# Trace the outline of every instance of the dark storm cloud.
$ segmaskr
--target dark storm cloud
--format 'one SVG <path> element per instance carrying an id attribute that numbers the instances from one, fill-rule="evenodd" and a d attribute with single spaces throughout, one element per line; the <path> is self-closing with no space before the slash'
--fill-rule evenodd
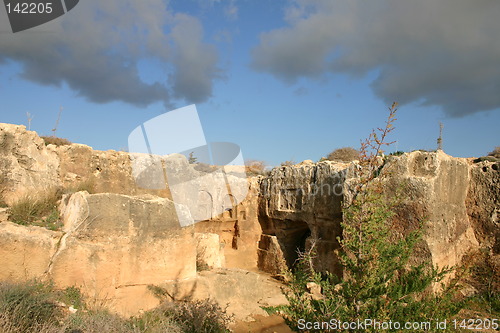
<path id="1" fill-rule="evenodd" d="M 104 1 L 86 0 L 79 3 L 72 11 L 60 18 L 34 29 L 14 34 L 9 33 L 10 29 L 5 11 L 0 11 L 0 61 L 9 59 L 20 62 L 23 67 L 22 76 L 28 80 L 46 85 L 59 85 L 65 82 L 74 90 L 91 101 L 99 103 L 114 101 L 121 101 L 139 106 L 144 106 L 160 100 L 169 106 L 172 102 L 172 90 L 177 98 L 185 99 L 189 102 L 200 102 L 210 97 L 212 89 L 212 81 L 216 76 L 217 70 L 216 65 L 218 57 L 213 47 L 202 42 L 203 29 L 195 18 L 169 12 L 162 0 L 141 1 L 123 0 L 108 0 Z M 139 76 L 137 64 L 140 59 L 158 59 L 164 66 L 165 82 L 145 83 Z M 191 38 L 192 34 L 184 38 L 174 31 L 180 30 L 189 35 L 192 28 L 196 31 L 196 38 Z M 168 71 L 173 72 L 176 78 L 173 87 L 168 86 Z M 189 55 L 189 59 L 180 60 L 179 55 Z M 186 20 L 196 28 L 187 27 Z M 196 68 L 186 72 L 185 67 Z M 184 83 L 180 88 L 178 82 Z"/>
<path id="2" fill-rule="evenodd" d="M 212 89 L 212 81 L 216 76 L 217 53 L 215 47 L 211 46 L 203 45 L 202 41 L 203 31 L 201 24 L 194 18 L 186 15 L 178 14 L 175 19 L 176 25 L 172 31 L 172 38 L 176 46 L 174 52 L 173 62 L 176 68 L 175 72 L 171 77 L 174 93 L 177 98 L 182 96 L 195 103 L 203 101 L 206 97 L 211 95 Z"/>
<path id="3" fill-rule="evenodd" d="M 253 50 L 253 67 L 258 70 L 271 73 L 285 81 L 292 82 L 301 77 L 317 78 L 329 72 L 361 76 L 375 69 L 379 74 L 372 84 L 373 91 L 388 103 L 396 100 L 402 103 L 418 102 L 423 104 L 441 106 L 451 117 L 500 108 L 500 0 L 426 0 L 412 1 L 390 0 L 295 0 L 285 13 L 288 26 L 262 34 L 259 45 Z"/>

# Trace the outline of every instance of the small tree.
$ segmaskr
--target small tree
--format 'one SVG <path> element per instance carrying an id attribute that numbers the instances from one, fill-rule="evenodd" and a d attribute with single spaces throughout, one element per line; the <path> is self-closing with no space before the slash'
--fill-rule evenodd
<path id="1" fill-rule="evenodd" d="M 194 152 L 190 152 L 189 154 L 188 161 L 189 164 L 193 164 L 197 162 L 197 158 L 194 156 Z"/>
<path id="2" fill-rule="evenodd" d="M 451 270 L 445 269 L 438 270 L 429 263 L 411 264 L 409 260 L 417 243 L 421 238 L 424 229 L 420 228 L 403 236 L 397 235 L 393 228 L 394 218 L 393 210 L 397 202 L 384 196 L 381 183 L 377 178 L 383 146 L 391 144 L 386 142 L 387 135 L 392 131 L 397 109 L 395 102 L 390 109 L 390 114 L 385 127 L 372 132 L 368 139 L 363 142 L 360 151 L 360 163 L 362 167 L 357 184 L 353 190 L 352 200 L 346 202 L 343 211 L 342 238 L 338 238 L 340 248 L 337 253 L 342 269 L 342 275 L 338 276 L 328 272 L 318 272 L 314 267 L 313 260 L 316 254 L 314 241 L 309 251 L 300 254 L 296 272 L 286 272 L 290 281 L 290 288 L 286 295 L 290 305 L 267 308 L 268 311 L 281 313 L 289 326 L 294 329 L 303 329 L 301 322 L 320 323 L 307 328 L 312 332 L 346 330 L 342 323 L 363 323 L 367 320 L 398 323 L 391 328 L 376 326 L 363 326 L 349 327 L 349 331 L 400 331 L 405 322 L 421 322 L 447 318 L 458 311 L 458 303 L 451 303 L 455 284 L 450 285 L 439 295 L 429 292 L 429 288 L 440 281 Z M 321 294 L 309 293 L 313 282 Z"/>
<path id="3" fill-rule="evenodd" d="M 326 158 L 327 160 L 334 161 L 349 162 L 360 159 L 360 152 L 357 150 L 351 147 L 344 147 L 342 148 L 336 149 L 329 154 Z"/>

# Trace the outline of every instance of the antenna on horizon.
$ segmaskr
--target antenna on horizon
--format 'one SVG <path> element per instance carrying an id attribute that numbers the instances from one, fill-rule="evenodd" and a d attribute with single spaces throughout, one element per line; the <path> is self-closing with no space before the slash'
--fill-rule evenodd
<path id="1" fill-rule="evenodd" d="M 53 137 L 56 137 L 56 132 L 60 119 L 63 108 L 61 105 L 60 107 L 57 120 L 56 121 L 54 128 L 52 129 L 53 135 Z"/>
<path id="2" fill-rule="evenodd" d="M 33 116 L 28 112 L 26 112 L 26 114 L 28 121 L 28 131 L 32 130 L 30 129 L 31 127 L 31 122 L 34 117 L 35 116 Z"/>
<path id="3" fill-rule="evenodd" d="M 440 129 L 440 133 L 438 138 L 437 141 L 437 146 L 438 144 L 437 150 L 441 150 L 442 152 L 442 133 L 444 126 L 440 121 L 439 123 Z"/>

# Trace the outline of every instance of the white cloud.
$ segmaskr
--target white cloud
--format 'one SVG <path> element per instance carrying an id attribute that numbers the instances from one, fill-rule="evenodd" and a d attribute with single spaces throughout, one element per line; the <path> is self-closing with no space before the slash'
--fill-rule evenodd
<path id="1" fill-rule="evenodd" d="M 10 59 L 20 62 L 23 66 L 23 77 L 31 81 L 46 85 L 59 85 L 64 81 L 74 90 L 91 101 L 99 103 L 114 101 L 121 101 L 140 106 L 144 106 L 157 101 L 162 101 L 168 106 L 172 101 L 172 90 L 176 98 L 181 98 L 193 102 L 203 101 L 210 97 L 218 57 L 212 46 L 202 42 L 203 29 L 197 19 L 186 15 L 180 15 L 185 19 L 179 19 L 179 14 L 169 12 L 162 0 L 139 1 L 127 0 L 113 0 L 99 1 L 83 0 L 72 10 L 65 15 L 37 28 L 14 34 L 7 33 L 10 29 L 5 12 L 0 10 L 0 31 L 4 31 L 0 39 L 0 59 Z M 164 65 L 165 82 L 147 84 L 140 79 L 137 64 L 142 58 L 156 58 Z M 171 88 L 167 83 L 167 70 L 173 69 L 175 79 Z M 189 59 L 180 60 L 178 55 L 189 55 Z M 187 72 L 186 67 L 197 68 Z M 186 33 L 186 38 L 182 39 L 182 33 Z"/>
<path id="2" fill-rule="evenodd" d="M 497 35 L 500 30 L 500 2 L 495 0 L 426 0 L 412 1 L 390 0 L 297 0 L 287 9 L 285 18 L 288 26 L 261 34 L 260 43 L 253 51 L 253 67 L 258 70 L 271 73 L 287 82 L 293 82 L 301 77 L 320 78 L 326 73 L 346 73 L 357 77 L 376 69 L 380 74 L 372 85 L 374 92 L 388 103 L 397 100 L 401 103 L 418 102 L 429 105 L 440 105 L 449 115 L 458 116 L 500 107 L 500 43 Z"/>

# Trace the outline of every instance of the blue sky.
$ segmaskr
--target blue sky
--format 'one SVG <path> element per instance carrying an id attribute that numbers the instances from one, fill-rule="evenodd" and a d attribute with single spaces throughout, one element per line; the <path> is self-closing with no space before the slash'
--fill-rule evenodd
<path id="1" fill-rule="evenodd" d="M 127 148 L 127 136 L 138 125 L 169 110 L 196 103 L 208 142 L 226 141 L 240 145 L 245 159 L 265 160 L 271 166 L 287 160 L 319 159 L 334 149 L 346 146 L 359 147 L 359 142 L 369 134 L 372 128 L 383 125 L 391 101 L 398 101 L 400 105 L 392 140 L 398 140 L 391 150 L 435 149 L 441 121 L 444 125 L 444 151 L 451 155 L 463 157 L 483 156 L 500 144 L 500 49 L 499 30 L 500 2 L 493 0 L 444 0 L 440 1 L 350 0 L 186 0 L 182 1 L 82 0 L 75 8 L 62 17 L 38 27 L 14 34 L 10 30 L 4 8 L 0 8 L 0 122 L 28 125 L 26 111 L 32 115 L 31 129 L 42 135 L 51 135 L 61 105 L 63 109 L 57 132 L 58 136 L 102 150 Z"/>

